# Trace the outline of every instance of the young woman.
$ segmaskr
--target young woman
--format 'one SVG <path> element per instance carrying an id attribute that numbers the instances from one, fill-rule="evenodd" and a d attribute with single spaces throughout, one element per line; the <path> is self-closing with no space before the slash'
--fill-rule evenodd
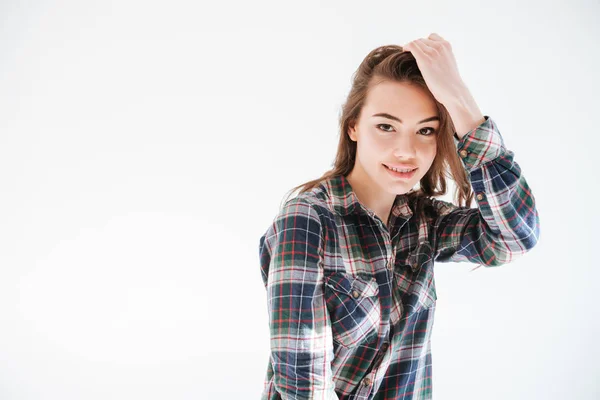
<path id="1" fill-rule="evenodd" d="M 383 46 L 371 51 L 359 66 L 341 116 L 339 144 L 332 171 L 301 186 L 299 196 L 287 200 L 259 243 L 261 271 L 267 293 L 271 349 L 262 399 L 432 399 L 432 360 L 430 342 L 437 296 L 434 278 L 434 262 L 472 262 L 488 267 L 505 265 L 534 247 L 539 237 L 539 218 L 533 195 L 512 152 L 506 148 L 495 121 L 481 113 L 460 77 L 449 43 L 436 34 L 399 46 Z M 457 205 L 434 198 L 446 193 L 446 178 L 449 172 L 456 185 Z M 474 192 L 478 208 L 469 208 Z"/>

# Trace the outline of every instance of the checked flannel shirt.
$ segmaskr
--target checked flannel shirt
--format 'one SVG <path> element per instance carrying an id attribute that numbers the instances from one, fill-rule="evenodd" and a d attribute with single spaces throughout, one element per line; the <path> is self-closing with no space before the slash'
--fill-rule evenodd
<path id="1" fill-rule="evenodd" d="M 406 195 L 398 195 L 390 213 L 389 227 L 376 215 L 360 203 L 345 176 L 339 175 L 325 180 L 317 187 L 286 202 L 260 240 L 259 249 L 262 279 L 266 288 L 270 331 L 270 353 L 262 396 L 263 400 L 289 399 L 334 400 L 432 399 L 432 360 L 430 342 L 437 299 L 434 276 L 434 262 L 471 262 L 493 267 L 509 263 L 535 246 L 539 237 L 539 218 L 532 192 L 513 157 L 514 153 L 507 149 L 494 121 L 486 114 L 484 122 L 460 139 L 454 137 L 458 153 L 465 167 L 477 200 L 477 208 L 460 207 L 438 199 L 426 197 L 426 214 L 416 213 Z"/>

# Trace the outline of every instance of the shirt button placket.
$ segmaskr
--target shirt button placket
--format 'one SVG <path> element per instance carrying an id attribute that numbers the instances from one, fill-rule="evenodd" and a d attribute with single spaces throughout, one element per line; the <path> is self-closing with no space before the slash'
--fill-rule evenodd
<path id="1" fill-rule="evenodd" d="M 391 255 L 391 257 L 387 262 L 387 267 L 389 271 L 394 271 L 395 257 L 395 253 L 396 249 L 391 246 L 391 243 L 390 243 L 386 243 L 387 246 L 389 244 L 389 248 L 388 246 L 385 247 L 388 247 Z"/>
<path id="2" fill-rule="evenodd" d="M 369 373 L 366 377 L 363 378 L 360 389 L 357 394 L 357 398 L 368 398 L 371 390 L 371 386 L 373 382 L 372 379 L 373 373 Z"/>

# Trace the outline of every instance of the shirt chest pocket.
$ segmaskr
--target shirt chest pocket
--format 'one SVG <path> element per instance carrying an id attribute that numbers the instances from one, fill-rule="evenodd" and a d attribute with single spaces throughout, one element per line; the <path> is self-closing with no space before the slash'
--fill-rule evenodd
<path id="1" fill-rule="evenodd" d="M 425 241 L 419 244 L 415 250 L 410 255 L 407 261 L 409 265 L 403 274 L 396 273 L 395 275 L 399 286 L 403 284 L 406 290 L 403 296 L 403 301 L 404 307 L 408 315 L 412 314 L 419 311 L 428 309 L 434 306 L 437 300 L 437 296 L 434 275 L 433 249 L 429 243 Z"/>
<path id="2" fill-rule="evenodd" d="M 341 272 L 337 272 L 326 277 L 324 291 L 325 298 L 331 322 L 333 340 L 344 347 L 353 347 L 360 344 L 369 343 L 377 339 L 381 318 L 380 302 L 378 297 L 379 287 L 375 278 L 360 277 Z"/>

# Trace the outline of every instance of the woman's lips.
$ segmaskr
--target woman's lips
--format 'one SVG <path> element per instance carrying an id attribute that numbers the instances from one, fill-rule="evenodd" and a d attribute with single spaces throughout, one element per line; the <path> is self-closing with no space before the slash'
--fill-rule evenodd
<path id="1" fill-rule="evenodd" d="M 415 174 L 416 170 L 416 168 L 409 172 L 397 172 L 390 169 L 384 164 L 384 167 L 393 177 L 403 179 L 410 179 Z"/>

